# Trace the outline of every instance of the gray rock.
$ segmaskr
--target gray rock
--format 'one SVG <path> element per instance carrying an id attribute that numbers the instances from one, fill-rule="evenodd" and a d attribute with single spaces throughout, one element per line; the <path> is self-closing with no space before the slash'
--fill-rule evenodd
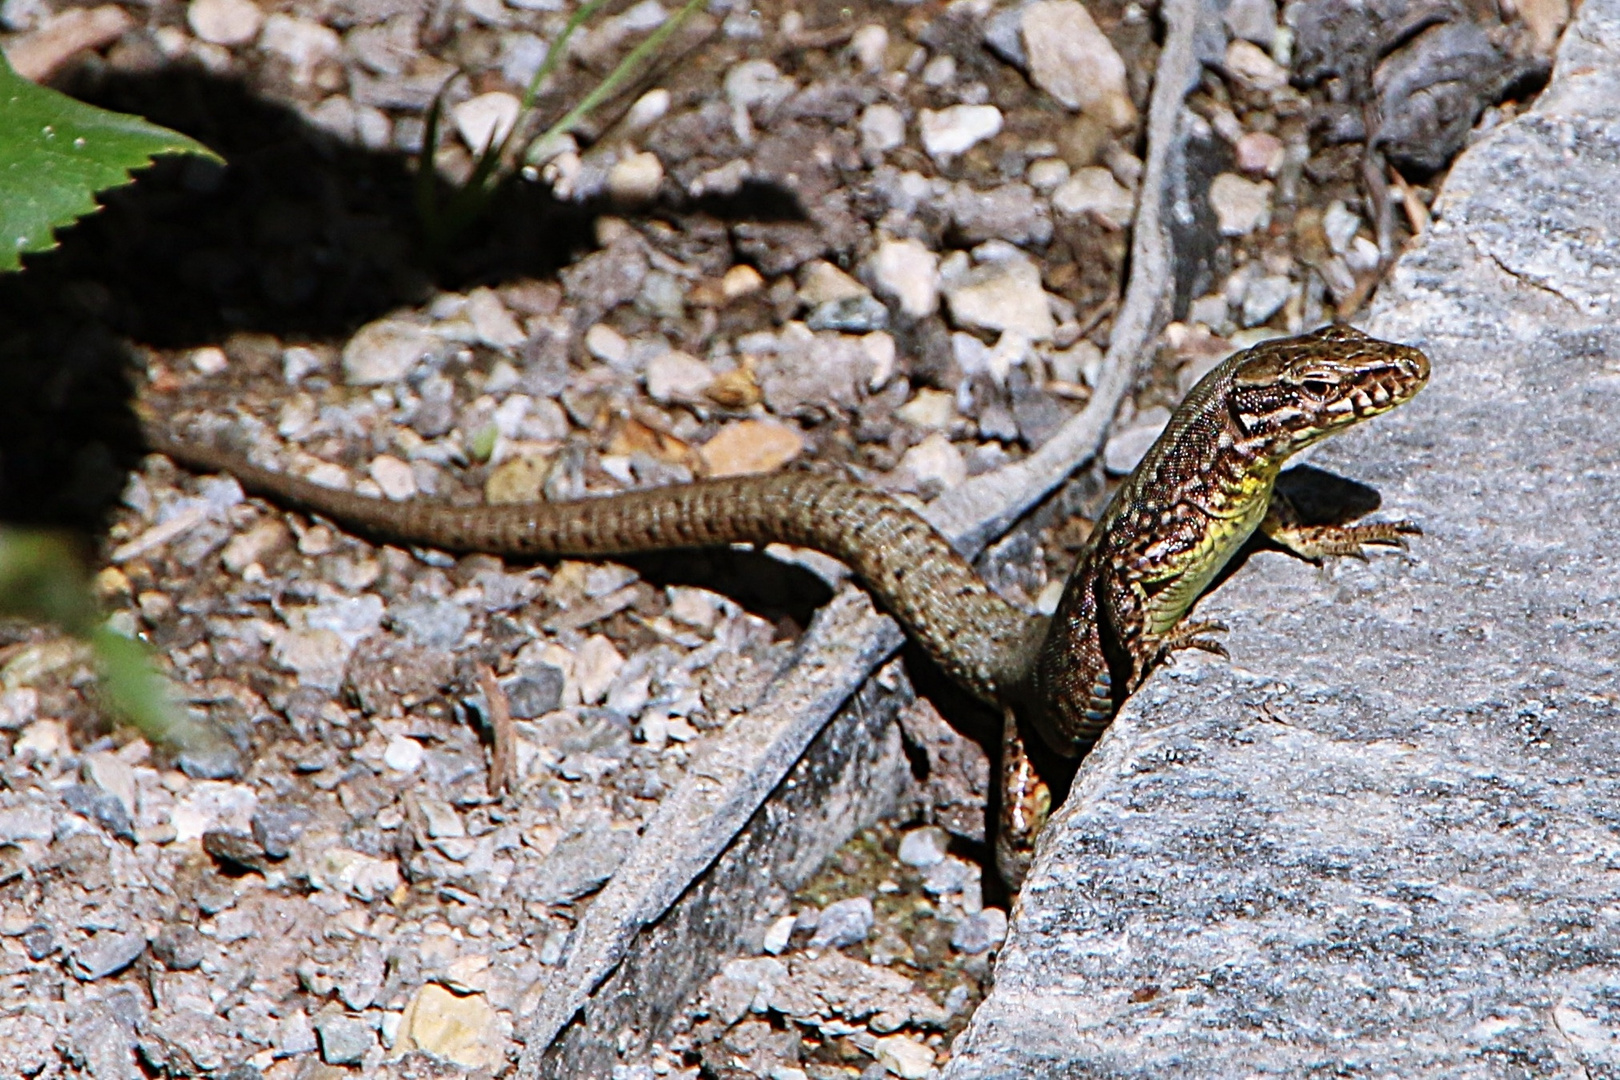
<path id="1" fill-rule="evenodd" d="M 1234 0 L 1224 12 L 1224 20 L 1229 31 L 1234 37 L 1243 39 L 1265 48 L 1270 48 L 1278 30 L 1278 13 L 1276 0 Z"/>
<path id="2" fill-rule="evenodd" d="M 0 810 L 0 843 L 13 843 L 29 840 L 49 840 L 54 834 L 54 818 L 47 806 L 33 805 Z"/>
<path id="3" fill-rule="evenodd" d="M 816 930 L 809 943 L 810 948 L 836 948 L 858 944 L 865 941 L 870 934 L 875 921 L 875 913 L 870 899 L 863 896 L 834 902 L 823 908 Z"/>
<path id="4" fill-rule="evenodd" d="M 56 950 L 57 946 L 54 935 L 48 925 L 36 924 L 23 932 L 19 939 L 30 959 L 37 961 L 44 959 Z"/>
<path id="5" fill-rule="evenodd" d="M 138 931 L 123 932 L 108 930 L 96 934 L 76 950 L 70 958 L 69 967 L 73 974 L 82 981 L 94 981 L 117 973 L 132 964 L 146 949 L 147 938 Z"/>
<path id="6" fill-rule="evenodd" d="M 74 1010 L 72 1022 L 66 1033 L 72 1056 L 94 1080 L 133 1080 L 144 1075 L 135 1061 L 136 1042 L 135 1025 L 139 1020 L 140 1008 L 133 995 L 126 991 L 113 993 L 107 1000 L 81 1002 Z"/>
<path id="7" fill-rule="evenodd" d="M 862 295 L 827 301 L 816 306 L 806 317 L 806 325 L 813 331 L 836 331 L 848 333 L 864 333 L 887 328 L 889 321 L 888 309 L 872 295 Z"/>
<path id="8" fill-rule="evenodd" d="M 1286 304 L 1294 288 L 1293 284 L 1286 275 L 1269 275 L 1251 281 L 1245 293 L 1242 306 L 1242 318 L 1244 327 L 1253 327 L 1265 323 Z"/>
<path id="9" fill-rule="evenodd" d="M 954 928 L 951 938 L 951 946 L 962 953 L 979 954 L 1000 946 L 1006 934 L 1008 922 L 1006 913 L 998 908 L 986 908 L 967 917 Z"/>
<path id="10" fill-rule="evenodd" d="M 961 892 L 972 880 L 972 869 L 967 863 L 957 858 L 948 857 L 928 870 L 923 881 L 924 891 L 931 895 L 940 896 Z"/>
<path id="11" fill-rule="evenodd" d="M 1045 245 L 1052 237 L 1052 224 L 1043 204 L 1031 187 L 1021 182 L 1010 182 L 989 190 L 978 190 L 967 184 L 954 185 L 943 206 L 955 224 L 962 240 L 974 244 L 993 239 L 999 239 L 1022 245 Z"/>
<path id="12" fill-rule="evenodd" d="M 66 787 L 61 792 L 64 803 L 75 813 L 95 821 L 114 836 L 134 842 L 136 838 L 133 823 L 125 806 L 116 796 L 84 784 L 74 784 Z"/>
<path id="13" fill-rule="evenodd" d="M 560 841 L 547 858 L 541 872 L 534 899 L 547 903 L 571 902 L 600 888 L 624 860 L 634 846 L 635 834 L 625 830 L 593 828 L 574 833 Z"/>
<path id="14" fill-rule="evenodd" d="M 254 812 L 251 821 L 251 828 L 254 837 L 266 855 L 273 859 L 284 859 L 310 819 L 311 813 L 302 806 L 261 804 Z"/>
<path id="15" fill-rule="evenodd" d="M 524 667 L 520 675 L 502 684 L 507 697 L 511 715 L 516 719 L 534 719 L 557 708 L 560 703 L 565 684 L 565 676 L 559 668 L 545 664 L 533 664 Z"/>
<path id="16" fill-rule="evenodd" d="M 902 839 L 898 853 L 899 862 L 917 868 L 927 868 L 937 865 L 945 859 L 950 838 L 945 830 L 936 826 L 926 826 L 907 832 Z"/>
<path id="17" fill-rule="evenodd" d="M 153 956 L 171 971 L 194 970 L 200 965 L 208 949 L 208 941 L 192 924 L 176 923 L 164 926 L 152 943 Z"/>
<path id="18" fill-rule="evenodd" d="M 276 1026 L 273 1044 L 279 1056 L 290 1057 L 315 1051 L 318 1046 L 316 1034 L 307 1015 L 301 1008 L 283 1017 Z"/>
<path id="19" fill-rule="evenodd" d="M 397 630 L 401 631 L 414 644 L 428 649 L 448 650 L 460 643 L 471 622 L 470 612 L 460 604 L 447 600 L 429 599 L 390 605 L 388 611 L 389 622 Z"/>
<path id="20" fill-rule="evenodd" d="M 1620 732 L 1611 693 L 1620 675 L 1620 577 L 1608 535 L 1620 478 L 1611 421 L 1620 400 L 1620 235 L 1612 202 L 1591 196 L 1620 184 L 1620 2 L 1589 0 L 1562 44 L 1559 78 L 1534 107 L 1462 156 L 1444 185 L 1445 216 L 1397 263 L 1375 306 L 1370 332 L 1423 347 L 1435 362 L 1433 384 L 1410 405 L 1319 448 L 1313 463 L 1378 488 L 1385 517 L 1415 517 L 1426 530 L 1411 554 L 1317 568 L 1258 553 L 1196 611 L 1230 623 L 1231 664 L 1194 657 L 1155 673 L 1105 735 L 1046 834 L 996 971 L 996 985 L 957 1044 L 946 1077 L 1094 1075 L 1234 1077 L 1342 1072 L 1399 1077 L 1613 1075 L 1620 1027 L 1612 1002 L 1620 995 L 1620 858 L 1611 824 L 1620 789 Z"/>
<path id="21" fill-rule="evenodd" d="M 364 1020 L 340 1014 L 327 1014 L 315 1021 L 314 1026 L 319 1038 L 322 1060 L 329 1065 L 353 1065 L 361 1063 L 368 1052 L 378 1044 L 375 1029 Z"/>

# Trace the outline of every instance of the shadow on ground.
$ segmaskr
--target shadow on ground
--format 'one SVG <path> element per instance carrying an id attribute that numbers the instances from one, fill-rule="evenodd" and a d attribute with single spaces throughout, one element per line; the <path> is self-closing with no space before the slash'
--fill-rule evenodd
<path id="1" fill-rule="evenodd" d="M 452 289 L 553 275 L 592 244 L 598 206 L 560 203 L 538 184 L 517 183 L 502 190 L 486 218 L 446 259 L 427 261 L 413 202 L 413 160 L 407 153 L 365 151 L 313 127 L 290 108 L 258 98 L 245 86 L 190 66 L 139 75 L 114 74 L 65 87 L 78 97 L 117 111 L 131 112 L 190 135 L 222 154 L 227 166 L 186 158 L 164 158 L 128 186 L 101 194 L 104 210 L 61 233 L 59 249 L 27 260 L 25 273 L 0 276 L 0 521 L 99 530 L 140 450 L 130 406 L 132 345 L 171 348 L 224 343 L 234 332 L 263 331 L 286 343 L 341 339 L 392 308 L 421 301 L 436 287 Z M 727 220 L 793 217 L 798 211 L 790 194 L 771 191 L 670 210 Z"/>

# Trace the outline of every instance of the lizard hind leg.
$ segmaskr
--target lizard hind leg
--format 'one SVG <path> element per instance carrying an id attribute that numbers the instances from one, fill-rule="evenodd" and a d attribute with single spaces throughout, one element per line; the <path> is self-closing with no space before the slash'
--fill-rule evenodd
<path id="1" fill-rule="evenodd" d="M 1027 873 L 1033 858 L 1036 839 L 1052 810 L 1053 796 L 1050 788 L 1037 771 L 1013 710 L 1007 707 L 1004 711 L 999 819 L 995 840 L 995 856 L 998 873 L 1011 890 L 1016 892 Z"/>

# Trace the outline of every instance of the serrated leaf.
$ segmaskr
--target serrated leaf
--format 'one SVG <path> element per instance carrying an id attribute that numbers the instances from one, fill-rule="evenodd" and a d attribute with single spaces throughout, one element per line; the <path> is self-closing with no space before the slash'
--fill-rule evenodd
<path id="1" fill-rule="evenodd" d="M 146 166 L 158 155 L 169 153 L 194 154 L 221 161 L 215 153 L 193 139 L 133 116 L 94 107 L 20 77 L 0 54 L 0 272 L 19 270 L 21 254 L 55 247 L 54 231 L 97 209 L 94 193 L 132 181 L 131 171 Z"/>

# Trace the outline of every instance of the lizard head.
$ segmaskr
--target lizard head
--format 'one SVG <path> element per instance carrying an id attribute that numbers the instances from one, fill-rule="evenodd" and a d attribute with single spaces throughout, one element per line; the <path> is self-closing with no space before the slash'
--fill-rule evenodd
<path id="1" fill-rule="evenodd" d="M 1278 461 L 1340 430 L 1387 411 L 1411 399 L 1426 384 L 1430 371 L 1429 359 L 1417 348 L 1382 341 L 1347 326 L 1332 325 L 1302 336 L 1260 343 L 1237 358 L 1232 370 L 1228 402 L 1231 416 L 1248 436 L 1263 440 Z"/>

